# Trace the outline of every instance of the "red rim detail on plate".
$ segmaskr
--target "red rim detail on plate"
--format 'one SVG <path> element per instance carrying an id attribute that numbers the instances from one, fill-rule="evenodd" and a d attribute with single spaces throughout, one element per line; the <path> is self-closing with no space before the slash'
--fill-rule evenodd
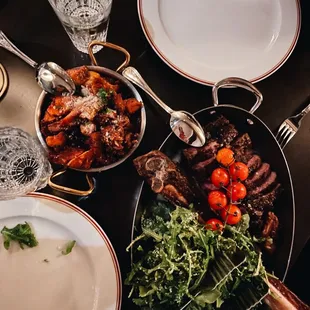
<path id="1" fill-rule="evenodd" d="M 103 230 L 95 220 L 88 214 L 83 210 L 77 206 L 70 202 L 58 197 L 51 195 L 37 192 L 33 192 L 26 195 L 25 197 L 29 196 L 32 197 L 44 198 L 48 200 L 54 201 L 66 206 L 75 211 L 85 218 L 96 230 L 102 238 L 106 244 L 109 251 L 111 255 L 116 273 L 117 287 L 117 299 L 116 310 L 120 310 L 121 308 L 122 291 L 121 276 L 119 264 L 113 247 L 107 236 Z"/>
<path id="2" fill-rule="evenodd" d="M 212 86 L 216 83 L 209 81 L 200 79 L 184 71 L 171 62 L 160 50 L 153 40 L 149 32 L 143 15 L 142 2 L 143 0 L 138 0 L 138 13 L 142 29 L 148 41 L 152 47 L 162 60 L 173 69 L 180 74 L 189 79 L 204 85 Z M 287 52 L 277 65 L 272 68 L 268 71 L 260 76 L 254 79 L 249 80 L 250 82 L 255 83 L 260 81 L 266 78 L 272 74 L 280 68 L 287 60 L 293 51 L 297 43 L 299 37 L 301 26 L 301 9 L 300 0 L 295 0 L 297 9 L 297 27 L 294 38 Z"/>

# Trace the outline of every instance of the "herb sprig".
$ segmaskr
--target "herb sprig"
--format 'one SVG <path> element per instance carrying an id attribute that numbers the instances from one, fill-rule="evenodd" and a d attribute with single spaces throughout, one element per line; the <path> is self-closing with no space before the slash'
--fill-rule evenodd
<path id="1" fill-rule="evenodd" d="M 28 246 L 29 247 L 34 247 L 38 245 L 38 242 L 34 234 L 31 229 L 30 224 L 26 222 L 23 224 L 17 224 L 15 227 L 11 228 L 7 228 L 6 226 L 1 230 L 1 234 L 3 235 L 4 242 L 3 242 L 5 249 L 9 250 L 12 241 L 15 241 L 19 243 L 20 248 L 24 249 L 24 245 Z"/>

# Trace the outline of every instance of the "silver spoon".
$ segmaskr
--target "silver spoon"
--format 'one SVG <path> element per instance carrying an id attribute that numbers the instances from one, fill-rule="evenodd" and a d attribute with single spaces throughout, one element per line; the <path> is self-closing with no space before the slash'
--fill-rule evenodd
<path id="1" fill-rule="evenodd" d="M 40 65 L 34 61 L 17 48 L 5 35 L 0 29 L 0 46 L 15 54 L 31 66 L 36 69 L 36 79 L 40 87 L 47 92 L 53 94 L 59 94 L 65 92 L 72 94 L 75 92 L 75 85 L 73 81 L 66 71 L 54 62 L 45 62 Z"/>
<path id="2" fill-rule="evenodd" d="M 202 127 L 193 115 L 188 112 L 184 111 L 174 111 L 161 100 L 152 90 L 144 80 L 140 74 L 135 68 L 131 67 L 127 67 L 122 71 L 122 75 L 126 78 L 133 83 L 138 86 L 154 99 L 170 116 L 170 126 L 175 135 L 181 140 L 186 143 L 192 146 L 199 147 L 203 146 L 205 144 L 206 138 Z"/>

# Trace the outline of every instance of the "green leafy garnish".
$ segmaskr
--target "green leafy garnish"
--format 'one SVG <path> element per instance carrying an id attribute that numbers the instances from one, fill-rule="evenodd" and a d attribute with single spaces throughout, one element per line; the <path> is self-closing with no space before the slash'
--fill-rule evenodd
<path id="1" fill-rule="evenodd" d="M 29 247 L 34 247 L 38 245 L 38 241 L 37 241 L 35 236 L 32 231 L 30 226 L 26 221 L 25 224 L 17 224 L 15 227 L 11 228 L 7 228 L 5 225 L 1 232 L 2 236 L 3 234 L 4 244 L 3 242 L 4 246 L 7 251 L 10 247 L 11 241 L 15 241 L 19 243 L 20 248 L 24 249 L 24 245 L 28 246 Z"/>
<path id="2" fill-rule="evenodd" d="M 102 103 L 107 104 L 108 100 L 113 93 L 113 91 L 111 90 L 107 91 L 103 88 L 100 88 L 97 94 L 97 96 L 101 99 Z"/>
<path id="3" fill-rule="evenodd" d="M 76 242 L 77 241 L 73 240 L 69 242 L 68 242 L 64 250 L 62 250 L 62 254 L 65 255 L 67 255 L 72 252 L 73 247 L 75 246 Z"/>
<path id="4" fill-rule="evenodd" d="M 102 112 L 108 113 L 111 110 L 108 107 L 108 101 L 113 93 L 113 91 L 111 90 L 107 91 L 103 88 L 100 88 L 98 92 L 97 91 L 97 96 L 101 99 L 102 107 Z"/>
<path id="5" fill-rule="evenodd" d="M 266 277 L 266 273 L 262 263 L 261 255 L 256 249 L 254 241 L 247 231 L 249 219 L 247 215 L 243 216 L 239 225 L 235 226 L 226 225 L 223 233 L 204 229 L 204 225 L 198 222 L 198 213 L 190 209 L 179 207 L 174 208 L 165 203 L 157 202 L 147 208 L 141 219 L 141 226 L 142 234 L 137 237 L 129 247 L 133 248 L 135 260 L 125 282 L 132 287 L 130 296 L 135 304 L 145 309 L 179 309 L 188 304 L 187 309 L 217 309 L 224 303 L 229 303 L 229 299 L 234 296 L 234 292 L 242 285 L 257 279 L 258 283 L 262 283 Z M 224 255 L 234 257 L 242 252 L 243 259 L 234 267 L 218 270 L 226 276 L 220 277 L 212 276 L 215 264 L 219 266 L 220 259 Z M 217 281 L 210 282 L 210 277 Z"/>

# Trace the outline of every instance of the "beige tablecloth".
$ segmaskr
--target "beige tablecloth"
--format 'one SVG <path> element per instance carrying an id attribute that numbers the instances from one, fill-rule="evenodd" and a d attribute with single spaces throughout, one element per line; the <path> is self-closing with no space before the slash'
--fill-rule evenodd
<path id="1" fill-rule="evenodd" d="M 5 68 L 8 74 L 9 82 L 9 87 L 5 96 L 0 103 L 0 126 L 13 126 L 18 127 L 30 133 L 34 136 L 36 136 L 34 123 L 35 111 L 37 100 L 42 90 L 37 84 L 35 78 L 35 70 L 15 56 L 5 50 L 0 48 L 0 62 Z"/>

